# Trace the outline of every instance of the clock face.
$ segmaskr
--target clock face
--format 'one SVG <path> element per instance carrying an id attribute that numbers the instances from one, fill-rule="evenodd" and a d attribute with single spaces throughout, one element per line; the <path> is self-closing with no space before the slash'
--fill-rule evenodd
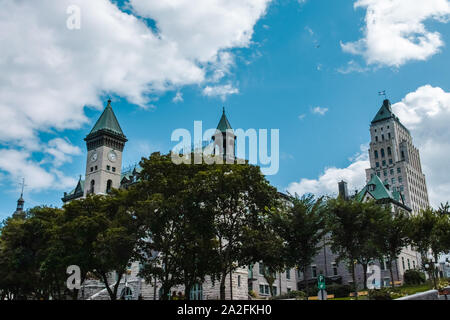
<path id="1" fill-rule="evenodd" d="M 117 158 L 117 156 L 115 152 L 114 151 L 110 151 L 108 154 L 108 157 L 111 162 L 115 162 Z"/>
<path id="2" fill-rule="evenodd" d="M 97 160 L 98 156 L 96 152 L 94 152 L 91 156 L 91 161 L 94 162 Z"/>

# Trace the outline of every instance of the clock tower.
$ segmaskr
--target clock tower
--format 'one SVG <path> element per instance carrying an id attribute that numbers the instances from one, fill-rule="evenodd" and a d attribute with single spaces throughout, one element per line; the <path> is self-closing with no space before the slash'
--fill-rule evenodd
<path id="1" fill-rule="evenodd" d="M 84 196 L 91 194 L 108 194 L 112 188 L 119 188 L 120 184 L 122 163 L 122 155 L 123 149 L 127 140 L 120 126 L 111 106 L 111 100 L 109 100 L 107 106 L 89 134 L 85 138 L 88 152 L 87 157 L 84 193 Z"/>

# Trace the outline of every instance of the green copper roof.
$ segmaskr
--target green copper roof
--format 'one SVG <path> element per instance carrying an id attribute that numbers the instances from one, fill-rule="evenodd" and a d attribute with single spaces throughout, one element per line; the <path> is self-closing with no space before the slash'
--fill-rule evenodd
<path id="1" fill-rule="evenodd" d="M 372 123 L 393 118 L 395 119 L 395 116 L 392 110 L 390 101 L 386 99 L 387 100 L 384 100 L 383 104 L 373 120 Z"/>
<path id="2" fill-rule="evenodd" d="M 362 201 L 364 197 L 367 192 L 371 194 L 375 200 L 387 199 L 391 199 L 396 200 L 377 175 L 374 175 L 373 177 L 362 190 L 358 193 L 357 198 L 357 200 Z"/>
<path id="3" fill-rule="evenodd" d="M 217 127 L 217 131 L 218 130 L 222 132 L 226 132 L 228 130 L 232 130 L 232 128 L 225 114 L 225 108 L 223 108 L 223 113 L 221 118 Z"/>
<path id="4" fill-rule="evenodd" d="M 102 130 L 109 131 L 115 134 L 122 136 L 124 136 L 124 135 L 117 119 L 111 106 L 111 100 L 109 100 L 107 106 L 89 134 L 90 135 Z"/>

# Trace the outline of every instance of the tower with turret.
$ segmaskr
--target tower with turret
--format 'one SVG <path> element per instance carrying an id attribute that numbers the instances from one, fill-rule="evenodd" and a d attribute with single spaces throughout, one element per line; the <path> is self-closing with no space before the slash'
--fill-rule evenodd
<path id="1" fill-rule="evenodd" d="M 85 138 L 88 154 L 87 152 L 86 171 L 84 185 L 84 196 L 91 194 L 108 194 L 112 188 L 120 188 L 122 161 L 122 154 L 127 139 L 122 130 L 111 106 L 111 100 L 109 100 L 105 109 L 90 132 Z"/>

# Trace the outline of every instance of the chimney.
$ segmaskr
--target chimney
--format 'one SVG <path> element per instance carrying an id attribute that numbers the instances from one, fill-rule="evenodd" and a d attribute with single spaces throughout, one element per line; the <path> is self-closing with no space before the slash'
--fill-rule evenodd
<path id="1" fill-rule="evenodd" d="M 347 200 L 349 199 L 348 195 L 348 191 L 347 184 L 346 182 L 342 180 L 342 181 L 338 183 L 339 195 L 339 197 L 345 200 Z"/>

